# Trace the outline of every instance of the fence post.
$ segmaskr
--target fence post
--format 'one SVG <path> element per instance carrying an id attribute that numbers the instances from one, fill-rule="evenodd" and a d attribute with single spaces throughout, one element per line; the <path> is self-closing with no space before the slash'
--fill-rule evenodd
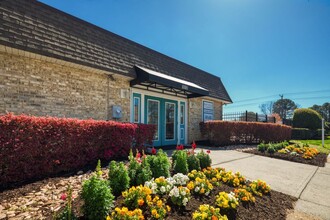
<path id="1" fill-rule="evenodd" d="M 245 119 L 246 123 L 248 120 L 248 111 L 246 110 L 245 117 L 246 121 Z"/>
<path id="2" fill-rule="evenodd" d="M 258 113 L 256 113 L 256 122 L 258 122 Z"/>
<path id="3" fill-rule="evenodd" d="M 269 115 L 265 114 L 266 123 L 268 123 L 268 116 Z"/>
<path id="4" fill-rule="evenodd" d="M 277 118 L 273 117 L 274 123 L 276 123 L 276 119 Z"/>

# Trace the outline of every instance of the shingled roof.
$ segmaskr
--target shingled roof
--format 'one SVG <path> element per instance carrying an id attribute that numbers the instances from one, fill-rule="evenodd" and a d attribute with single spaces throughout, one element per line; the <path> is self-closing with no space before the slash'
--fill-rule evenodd
<path id="1" fill-rule="evenodd" d="M 134 66 L 140 66 L 175 77 L 195 83 L 209 90 L 210 96 L 228 102 L 232 102 L 220 78 L 194 67 L 184 63 L 146 47 L 101 28 L 44 4 L 34 0 L 0 0 L 1 23 L 0 28 L 1 32 L 0 39 L 0 44 L 14 48 L 23 50 L 91 67 L 135 78 L 136 74 L 134 70 Z"/>

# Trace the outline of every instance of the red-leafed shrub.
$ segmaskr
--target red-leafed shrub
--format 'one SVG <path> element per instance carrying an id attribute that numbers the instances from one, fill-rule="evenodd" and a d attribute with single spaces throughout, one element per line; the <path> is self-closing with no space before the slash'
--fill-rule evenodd
<path id="1" fill-rule="evenodd" d="M 110 121 L 84 120 L 47 117 L 37 117 L 22 115 L 16 116 L 12 114 L 8 114 L 0 117 L 0 189 L 10 183 L 23 181 L 38 178 L 81 168 L 87 164 L 94 162 L 98 159 L 108 159 L 118 157 L 124 157 L 128 155 L 130 148 L 134 145 L 140 149 L 146 143 L 151 144 L 155 129 L 150 125 L 140 125 L 128 123 L 122 123 Z"/>
<path id="2" fill-rule="evenodd" d="M 213 144 L 222 145 L 237 144 L 242 143 L 247 144 L 265 142 L 279 142 L 291 139 L 291 127 L 289 126 L 276 124 L 255 122 L 243 122 L 221 121 L 210 121 L 206 122 L 201 122 L 200 125 L 201 131 L 203 136 L 207 138 Z"/>

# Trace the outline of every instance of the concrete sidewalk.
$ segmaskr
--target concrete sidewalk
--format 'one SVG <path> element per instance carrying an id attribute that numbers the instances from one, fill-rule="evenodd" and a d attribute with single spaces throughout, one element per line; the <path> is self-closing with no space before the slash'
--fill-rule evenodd
<path id="1" fill-rule="evenodd" d="M 259 156 L 240 152 L 233 150 L 212 150 L 211 156 L 212 160 L 212 166 L 217 167 L 222 167 L 235 172 L 238 171 L 248 179 L 251 180 L 260 179 L 264 180 L 275 190 L 298 198 L 295 208 L 295 210 L 320 217 L 322 219 L 330 219 L 330 164 L 328 163 L 325 168 L 282 160 Z"/>

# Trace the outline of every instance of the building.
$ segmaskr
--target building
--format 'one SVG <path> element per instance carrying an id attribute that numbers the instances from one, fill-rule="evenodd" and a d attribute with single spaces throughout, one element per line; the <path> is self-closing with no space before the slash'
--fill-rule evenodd
<path id="1" fill-rule="evenodd" d="M 154 142 L 155 146 L 160 146 L 191 142 L 200 139 L 199 122 L 204 120 L 221 119 L 223 105 L 232 102 L 220 78 L 117 35 L 101 28 L 65 13 L 35 0 L 1 0 L 0 5 L 1 16 L 0 55 L 0 114 L 11 112 L 18 114 L 22 113 L 41 116 L 45 115 L 61 117 L 90 118 L 101 120 L 116 120 L 126 122 L 157 124 L 158 130 Z"/>

